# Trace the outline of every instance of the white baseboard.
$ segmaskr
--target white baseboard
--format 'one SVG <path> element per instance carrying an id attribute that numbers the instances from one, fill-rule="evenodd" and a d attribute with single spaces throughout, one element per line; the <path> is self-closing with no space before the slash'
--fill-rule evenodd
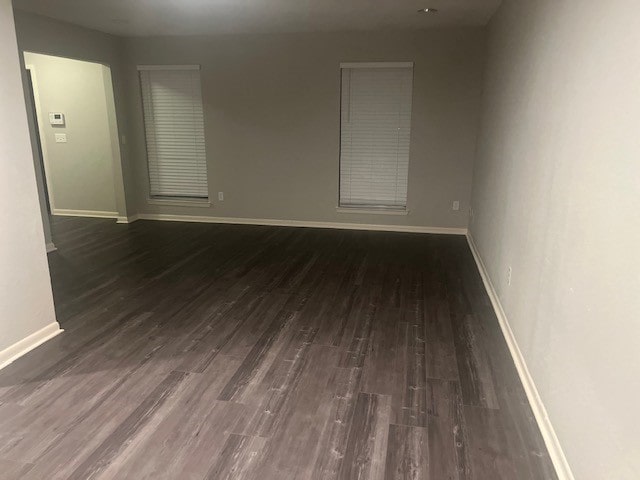
<path id="1" fill-rule="evenodd" d="M 127 224 L 132 223 L 138 220 L 139 219 L 137 213 L 136 215 L 126 216 L 118 216 L 117 218 L 117 222 L 115 223 L 122 224 Z"/>
<path id="2" fill-rule="evenodd" d="M 49 253 L 50 253 L 57 250 L 57 248 L 53 242 L 48 242 L 46 245 L 46 252 Z"/>
<path id="3" fill-rule="evenodd" d="M 554 466 L 559 480 L 574 480 L 574 477 L 540 396 L 509 323 L 496 291 L 492 283 L 487 270 L 471 234 L 467 233 L 467 240 L 495 312 L 521 381 Z"/>
<path id="4" fill-rule="evenodd" d="M 0 370 L 19 358 L 42 344 L 48 340 L 63 332 L 58 323 L 59 322 L 53 322 L 25 338 L 8 347 L 0 352 Z"/>
<path id="5" fill-rule="evenodd" d="M 162 214 L 138 214 L 137 218 L 144 220 L 208 223 L 233 224 L 279 226 L 355 230 L 362 230 L 395 232 L 416 233 L 463 235 L 467 234 L 467 228 L 426 227 L 420 226 L 390 225 L 361 224 L 357 223 L 327 222 L 269 219 L 238 218 L 228 217 L 194 216 Z"/>
<path id="6" fill-rule="evenodd" d="M 118 212 L 104 211 L 78 210 L 62 209 L 54 209 L 52 213 L 53 215 L 66 216 L 90 217 L 95 218 L 118 218 Z"/>

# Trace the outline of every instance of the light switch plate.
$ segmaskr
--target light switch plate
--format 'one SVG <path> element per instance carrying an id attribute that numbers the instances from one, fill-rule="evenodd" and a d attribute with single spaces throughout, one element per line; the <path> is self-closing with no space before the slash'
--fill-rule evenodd
<path id="1" fill-rule="evenodd" d="M 67 143 L 67 137 L 65 133 L 56 133 L 55 136 L 55 142 L 58 143 Z"/>

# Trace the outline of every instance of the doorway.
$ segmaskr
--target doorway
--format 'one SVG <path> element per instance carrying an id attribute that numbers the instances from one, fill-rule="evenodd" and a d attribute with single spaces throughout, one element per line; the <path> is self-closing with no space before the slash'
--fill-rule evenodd
<path id="1" fill-rule="evenodd" d="M 119 139 L 115 117 L 115 107 L 110 67 L 103 64 L 24 51 L 25 75 L 28 108 L 33 114 L 31 130 L 34 159 L 40 192 L 44 199 L 41 203 L 43 216 L 48 215 L 118 218 L 124 202 L 124 196 Z"/>

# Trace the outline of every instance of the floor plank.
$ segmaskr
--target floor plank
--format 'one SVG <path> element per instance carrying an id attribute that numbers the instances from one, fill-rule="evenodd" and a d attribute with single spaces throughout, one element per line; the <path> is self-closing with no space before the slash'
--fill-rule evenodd
<path id="1" fill-rule="evenodd" d="M 53 217 L 52 228 L 58 251 L 48 254 L 56 311 L 65 333 L 39 347 L 0 372 L 0 479 L 239 479 L 243 480 L 432 479 L 472 480 L 495 479 L 555 480 L 555 473 L 464 237 L 357 231 L 139 221 L 125 226 L 103 219 Z"/>
<path id="2" fill-rule="evenodd" d="M 456 480 L 465 480 L 471 478 L 468 441 L 466 435 L 466 426 L 464 422 L 463 407 L 458 381 L 435 379 L 427 379 L 427 406 L 429 414 L 428 439 L 430 464 L 429 466 L 430 478 L 438 478 Z"/>
<path id="3" fill-rule="evenodd" d="M 366 479 L 379 480 L 384 479 L 384 471 L 386 456 L 391 402 L 390 397 L 373 394 L 360 393 L 357 400 L 346 450 L 338 478 L 344 480 L 359 480 Z"/>
<path id="4" fill-rule="evenodd" d="M 422 427 L 413 427 L 402 425 L 390 425 L 386 460 L 385 475 L 385 480 L 426 480 L 430 478 L 448 478 L 441 476 L 430 476 L 427 429 Z"/>
<path id="5" fill-rule="evenodd" d="M 471 406 L 464 406 L 464 420 L 467 427 L 468 448 L 471 467 L 470 470 L 473 478 L 501 479 L 530 478 L 531 472 L 527 471 L 517 472 L 516 465 L 510 455 L 510 449 L 505 429 L 498 411 L 493 409 L 488 409 Z"/>

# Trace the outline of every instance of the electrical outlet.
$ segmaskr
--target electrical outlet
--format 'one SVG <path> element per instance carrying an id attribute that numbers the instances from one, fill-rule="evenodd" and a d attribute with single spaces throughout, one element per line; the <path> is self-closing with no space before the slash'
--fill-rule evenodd
<path id="1" fill-rule="evenodd" d="M 511 286 L 512 280 L 512 268 L 510 265 L 507 270 L 507 282 L 508 286 Z"/>
<path id="2" fill-rule="evenodd" d="M 455 211 L 459 211 L 460 207 L 460 202 L 456 200 L 457 201 L 453 201 L 452 208 Z"/>
<path id="3" fill-rule="evenodd" d="M 58 143 L 66 143 L 67 141 L 67 137 L 65 133 L 56 133 L 55 136 L 55 142 Z"/>
<path id="4" fill-rule="evenodd" d="M 218 200 L 220 201 L 224 201 L 224 193 L 222 192 L 218 192 Z"/>

